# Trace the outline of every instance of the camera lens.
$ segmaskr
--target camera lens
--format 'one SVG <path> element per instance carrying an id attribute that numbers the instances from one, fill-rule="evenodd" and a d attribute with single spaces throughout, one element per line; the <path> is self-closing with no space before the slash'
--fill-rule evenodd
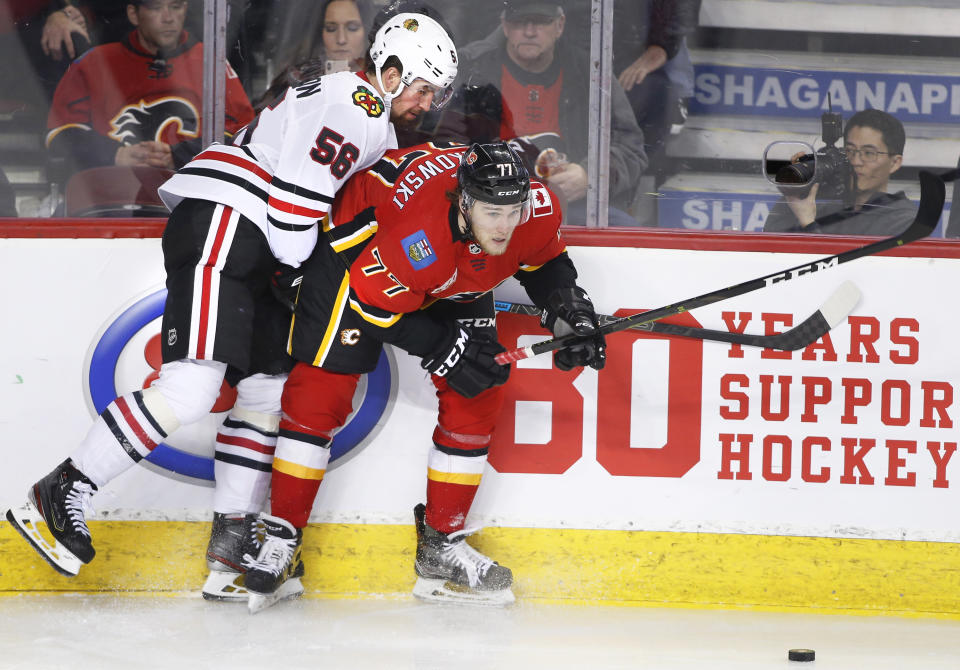
<path id="1" fill-rule="evenodd" d="M 799 186 L 806 185 L 812 182 L 814 176 L 815 168 L 814 157 L 808 154 L 804 156 L 797 161 L 781 168 L 777 172 L 775 178 L 776 183 L 782 185 L 789 185 Z"/>

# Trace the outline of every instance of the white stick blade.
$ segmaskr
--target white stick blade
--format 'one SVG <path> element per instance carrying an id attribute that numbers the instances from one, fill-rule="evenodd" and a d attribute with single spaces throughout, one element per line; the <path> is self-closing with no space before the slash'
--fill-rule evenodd
<path id="1" fill-rule="evenodd" d="M 862 295 L 858 287 L 851 281 L 845 281 L 819 309 L 819 310 L 832 329 L 841 323 L 855 308 Z"/>

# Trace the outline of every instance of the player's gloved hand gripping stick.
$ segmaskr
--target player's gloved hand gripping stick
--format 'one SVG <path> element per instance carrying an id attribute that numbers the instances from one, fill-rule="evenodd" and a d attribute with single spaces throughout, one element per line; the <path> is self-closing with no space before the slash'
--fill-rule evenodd
<path id="1" fill-rule="evenodd" d="M 772 285 L 860 258 L 882 252 L 926 237 L 934 230 L 942 212 L 945 198 L 945 180 L 953 180 L 958 176 L 955 170 L 939 176 L 927 171 L 920 171 L 921 194 L 917 215 L 909 227 L 900 234 L 831 256 L 826 257 L 665 306 L 623 318 L 601 325 L 600 331 L 603 335 L 657 321 L 666 317 L 718 302 Z M 545 352 L 582 344 L 582 336 L 568 335 L 503 352 L 496 357 L 497 362 L 503 364 L 525 359 Z"/>

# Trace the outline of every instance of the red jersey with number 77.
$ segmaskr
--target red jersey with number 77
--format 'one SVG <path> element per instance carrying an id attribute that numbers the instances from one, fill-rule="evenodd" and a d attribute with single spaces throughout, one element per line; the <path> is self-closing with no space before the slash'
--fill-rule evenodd
<path id="1" fill-rule="evenodd" d="M 365 172 L 354 177 L 340 193 L 332 213 L 333 225 L 329 231 L 334 249 L 341 252 L 370 239 L 350 267 L 350 306 L 368 320 L 383 325 L 403 313 L 413 312 L 439 298 L 470 302 L 520 271 L 533 271 L 562 253 L 566 249 L 559 234 L 562 213 L 552 193 L 541 182 L 531 181 L 531 207 L 526 220 L 515 228 L 505 253 L 492 257 L 458 231 L 458 206 L 447 196 L 457 188 L 457 168 L 467 146 L 432 143 L 390 152 Z M 355 225 L 359 213 L 374 207 L 365 227 Z"/>

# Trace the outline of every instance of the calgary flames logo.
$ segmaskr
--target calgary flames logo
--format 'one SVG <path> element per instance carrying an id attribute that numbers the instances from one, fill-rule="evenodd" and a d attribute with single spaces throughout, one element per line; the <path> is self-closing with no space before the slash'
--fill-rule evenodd
<path id="1" fill-rule="evenodd" d="M 162 139 L 167 127 L 173 125 L 173 129 L 180 140 L 197 137 L 199 133 L 199 115 L 195 107 L 185 99 L 173 97 L 146 102 L 142 100 L 137 104 L 125 106 L 110 122 L 111 128 L 109 136 L 116 140 L 125 144 L 135 144 L 142 141 L 169 141 L 175 138 Z"/>
<path id="2" fill-rule="evenodd" d="M 352 95 L 354 104 L 364 109 L 368 116 L 375 118 L 381 116 L 384 111 L 384 104 L 372 91 L 362 86 L 358 86 L 357 90 Z"/>
<path id="3" fill-rule="evenodd" d="M 403 27 L 408 30 L 412 32 L 416 32 L 419 28 L 419 24 L 417 20 L 412 18 L 408 19 L 403 22 Z"/>

